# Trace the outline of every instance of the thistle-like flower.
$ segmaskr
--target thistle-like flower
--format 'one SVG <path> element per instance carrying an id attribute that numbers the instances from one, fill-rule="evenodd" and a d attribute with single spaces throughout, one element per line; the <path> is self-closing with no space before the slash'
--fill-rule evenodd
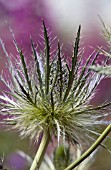
<path id="1" fill-rule="evenodd" d="M 102 33 L 104 38 L 105 38 L 109 48 L 109 52 L 105 50 L 101 49 L 101 53 L 105 56 L 109 57 L 110 60 L 111 56 L 110 52 L 111 44 L 111 28 L 106 25 L 101 18 L 100 16 L 101 23 L 102 21 L 102 27 L 103 25 L 102 29 Z M 90 67 L 91 69 L 102 75 L 109 76 L 111 76 L 111 66 L 107 63 L 103 64 L 105 65 L 98 65 L 94 66 L 96 65 Z"/>
<path id="2" fill-rule="evenodd" d="M 44 52 L 39 50 L 40 52 L 38 53 L 32 40 L 31 41 L 32 52 L 33 52 L 32 60 L 28 66 L 25 56 L 14 39 L 14 42 L 19 55 L 11 61 L 11 56 L 7 53 L 4 45 L 1 39 L 1 44 L 4 51 L 6 55 L 8 61 L 6 66 L 9 71 L 9 76 L 4 76 L 4 73 L 1 74 L 1 81 L 3 81 L 9 90 L 5 91 L 0 97 L 1 103 L 1 111 L 4 115 L 8 115 L 8 118 L 4 121 L 9 124 L 14 128 L 20 130 L 20 135 L 24 137 L 29 136 L 32 140 L 35 136 L 36 140 L 40 132 L 48 131 L 50 135 L 50 139 L 53 136 L 57 137 L 59 143 L 61 138 L 62 140 L 70 142 L 75 145 L 80 147 L 82 151 L 86 142 L 93 141 L 97 135 L 98 136 L 100 131 L 95 130 L 100 129 L 101 124 L 105 123 L 104 119 L 107 115 L 104 110 L 107 108 L 108 104 L 104 104 L 100 106 L 93 106 L 89 104 L 90 101 L 94 95 L 97 86 L 102 78 L 101 76 L 94 73 L 89 69 L 89 65 L 94 65 L 100 52 L 92 53 L 84 63 L 83 58 L 83 50 L 79 50 L 80 42 L 80 34 L 81 26 L 79 26 L 76 39 L 74 45 L 72 45 L 73 50 L 73 54 L 71 58 L 71 66 L 69 66 L 62 52 L 62 48 L 59 42 L 57 46 L 56 53 L 51 54 L 51 46 L 53 41 L 51 41 L 46 27 L 43 21 L 44 36 L 43 34 L 44 44 Z"/>

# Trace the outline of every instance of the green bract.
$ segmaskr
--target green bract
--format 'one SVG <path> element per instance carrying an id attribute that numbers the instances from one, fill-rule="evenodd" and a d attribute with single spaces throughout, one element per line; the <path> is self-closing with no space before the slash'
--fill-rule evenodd
<path id="1" fill-rule="evenodd" d="M 12 63 L 10 55 L 6 52 L 4 44 L 1 39 L 1 44 L 6 55 L 7 59 L 7 69 L 9 70 L 10 78 L 4 78 L 4 74 L 1 74 L 1 79 L 9 89 L 7 92 L 3 92 L 3 95 L 0 95 L 1 105 L 1 110 L 3 114 L 7 114 L 9 117 L 3 121 L 9 124 L 11 124 L 13 128 L 17 128 L 20 132 L 21 136 L 25 137 L 30 135 L 30 138 L 37 138 L 40 132 L 45 131 L 49 131 L 51 137 L 53 136 L 57 137 L 59 143 L 60 139 L 66 140 L 71 143 L 78 146 L 82 149 L 84 144 L 85 144 L 89 141 L 93 141 L 95 137 L 99 135 L 96 130 L 100 128 L 101 124 L 107 123 L 103 120 L 107 115 L 105 109 L 107 108 L 108 104 L 103 105 L 95 107 L 89 104 L 90 101 L 94 95 L 96 87 L 99 83 L 102 78 L 101 76 L 94 73 L 89 69 L 89 65 L 94 65 L 99 54 L 99 52 L 91 54 L 87 59 L 83 61 L 83 51 L 79 50 L 80 42 L 80 34 L 81 26 L 79 26 L 76 39 L 74 45 L 72 45 L 73 50 L 73 54 L 71 58 L 71 66 L 69 66 L 67 62 L 63 56 L 62 48 L 58 40 L 58 43 L 56 53 L 52 58 L 51 47 L 52 43 L 50 39 L 45 25 L 43 21 L 44 37 L 43 35 L 44 43 L 44 50 L 38 53 L 31 39 L 31 43 L 33 55 L 31 63 L 28 65 L 25 57 L 22 51 L 18 46 L 14 38 L 14 41 L 19 57 L 13 58 L 14 61 Z"/>

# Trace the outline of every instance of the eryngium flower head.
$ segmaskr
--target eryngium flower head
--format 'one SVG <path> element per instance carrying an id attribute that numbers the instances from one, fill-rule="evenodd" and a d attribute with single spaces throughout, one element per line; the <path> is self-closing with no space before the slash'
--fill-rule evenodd
<path id="1" fill-rule="evenodd" d="M 1 74 L 1 79 L 9 89 L 8 91 L 3 93 L 3 95 L 0 95 L 1 103 L 1 112 L 8 115 L 8 117 L 5 121 L 13 127 L 18 129 L 22 137 L 30 136 L 30 138 L 37 138 L 40 131 L 48 130 L 51 136 L 57 137 L 59 143 L 60 137 L 64 140 L 67 140 L 73 144 L 77 144 L 81 146 L 88 141 L 94 140 L 94 136 L 99 135 L 96 130 L 103 123 L 103 119 L 106 115 L 105 110 L 108 104 L 95 107 L 88 105 L 93 96 L 96 88 L 102 77 L 90 71 L 89 66 L 95 63 L 99 53 L 97 52 L 96 54 L 92 53 L 84 64 L 83 59 L 83 51 L 79 51 L 80 35 L 80 25 L 77 33 L 77 37 L 73 46 L 73 54 L 71 58 L 72 62 L 70 68 L 63 56 L 62 50 L 59 41 L 56 49 L 56 53 L 52 58 L 51 48 L 52 42 L 49 37 L 48 32 L 43 21 L 44 34 L 43 36 L 44 42 L 44 52 L 42 51 L 38 54 L 34 45 L 33 41 L 31 39 L 31 45 L 33 53 L 32 62 L 28 65 L 25 57 L 22 51 L 18 46 L 14 38 L 14 42 L 19 55 L 17 58 L 13 58 L 13 63 L 11 60 L 11 56 L 9 56 L 1 39 L 1 43 L 3 48 L 6 55 L 8 61 L 6 66 L 10 73 L 9 80 L 2 75 Z"/>

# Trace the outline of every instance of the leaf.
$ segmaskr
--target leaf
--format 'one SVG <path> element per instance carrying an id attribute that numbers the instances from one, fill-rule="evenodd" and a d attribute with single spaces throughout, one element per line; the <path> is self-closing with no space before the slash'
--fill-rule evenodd
<path id="1" fill-rule="evenodd" d="M 78 54 L 80 40 L 80 36 L 81 26 L 79 26 L 77 34 L 77 37 L 75 42 L 73 54 L 72 59 L 72 67 L 70 72 L 69 70 L 69 75 L 68 86 L 65 93 L 63 101 L 65 101 L 67 98 L 72 87 L 73 82 L 75 74 L 74 73 L 77 62 Z"/>
<path id="2" fill-rule="evenodd" d="M 104 75 L 111 76 L 111 66 L 103 66 L 97 65 L 99 66 L 90 66 L 90 69 L 100 74 Z"/>
<path id="3" fill-rule="evenodd" d="M 44 94 L 44 92 L 42 87 L 43 85 L 41 73 L 40 68 L 39 61 L 38 60 L 36 51 L 32 40 L 31 41 L 32 49 L 34 56 L 34 57 L 36 64 L 37 73 L 40 86 L 40 89 L 43 96 Z"/>
<path id="4" fill-rule="evenodd" d="M 15 75 L 15 77 L 16 79 L 22 92 L 27 99 L 31 104 L 34 104 L 33 101 L 30 96 L 28 92 L 27 92 L 23 86 L 19 81 Z"/>
<path id="5" fill-rule="evenodd" d="M 60 100 L 62 96 L 63 83 L 62 76 L 62 68 L 61 55 L 60 57 L 61 52 L 60 45 L 58 41 L 58 62 L 59 66 L 60 78 Z"/>
<path id="6" fill-rule="evenodd" d="M 44 34 L 45 48 L 45 55 L 46 59 L 45 74 L 45 93 L 48 94 L 49 90 L 49 86 L 50 72 L 50 47 L 48 34 L 44 21 L 43 22 Z"/>
<path id="7" fill-rule="evenodd" d="M 28 77 L 28 72 L 25 60 L 24 56 L 21 49 L 20 51 L 19 49 L 20 58 L 21 56 L 21 61 L 22 63 L 25 76 L 27 82 L 30 92 L 32 92 L 31 82 L 29 76 Z"/>
<path id="8" fill-rule="evenodd" d="M 102 31 L 103 35 L 111 48 L 111 28 L 105 24 L 101 17 L 99 16 L 100 19 L 103 26 Z"/>

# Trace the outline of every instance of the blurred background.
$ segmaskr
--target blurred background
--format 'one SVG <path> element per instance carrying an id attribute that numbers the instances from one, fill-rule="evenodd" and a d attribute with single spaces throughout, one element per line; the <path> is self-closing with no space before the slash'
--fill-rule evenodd
<path id="1" fill-rule="evenodd" d="M 61 43 L 63 43 L 67 48 L 67 41 L 73 41 L 79 25 L 82 24 L 82 40 L 86 49 L 85 53 L 86 57 L 91 53 L 92 49 L 91 47 L 103 46 L 107 47 L 107 44 L 101 34 L 101 29 L 102 25 L 98 15 L 100 15 L 103 20 L 107 25 L 111 26 L 111 17 L 110 19 L 111 11 L 111 0 L 79 0 L 77 1 L 71 0 L 13 0 L 0 0 L 0 38 L 4 41 L 7 51 L 12 54 L 16 56 L 15 48 L 12 42 L 13 40 L 12 36 L 9 30 L 9 26 L 11 27 L 15 35 L 16 39 L 19 44 L 25 51 L 27 57 L 31 57 L 30 39 L 30 35 L 36 43 L 39 39 L 39 35 L 41 32 L 41 26 L 42 24 L 41 19 L 43 18 L 46 24 L 52 31 L 54 35 L 59 37 Z M 30 157 L 26 157 L 25 153 L 33 158 L 34 154 L 35 154 L 36 144 L 28 142 L 28 139 L 22 140 L 16 132 L 7 131 L 0 127 L 0 156 L 4 155 L 5 159 L 5 163 L 9 169 L 26 170 L 30 161 Z M 103 148 L 97 155 L 95 160 L 93 161 L 92 166 L 88 169 L 93 170 L 111 170 L 111 155 Z M 107 78 L 102 81 L 98 88 L 97 93 L 95 97 L 92 102 L 95 105 L 107 100 L 107 101 L 111 101 L 111 85 L 110 87 L 111 79 Z M 0 46 L 0 73 L 4 67 L 5 57 Z M 2 83 L 0 82 L 1 89 L 4 88 Z"/>

